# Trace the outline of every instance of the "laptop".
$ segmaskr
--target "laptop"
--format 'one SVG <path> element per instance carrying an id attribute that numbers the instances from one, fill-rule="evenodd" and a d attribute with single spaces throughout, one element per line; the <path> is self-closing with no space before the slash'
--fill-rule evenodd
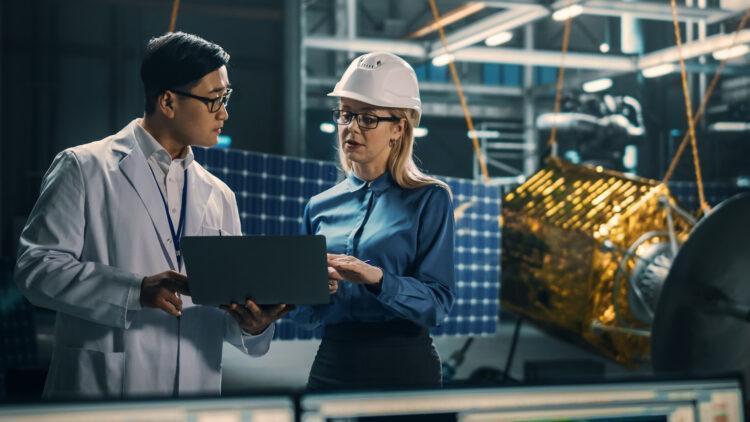
<path id="1" fill-rule="evenodd" d="M 299 236 L 187 236 L 182 238 L 181 247 L 193 303 L 217 306 L 232 303 L 242 304 L 248 297 L 260 305 L 284 304 L 303 305 L 329 304 L 328 280 L 325 237 L 321 235 Z"/>

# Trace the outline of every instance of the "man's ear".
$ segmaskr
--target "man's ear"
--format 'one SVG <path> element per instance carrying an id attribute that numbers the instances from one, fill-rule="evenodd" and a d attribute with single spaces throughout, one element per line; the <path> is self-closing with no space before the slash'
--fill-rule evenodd
<path id="1" fill-rule="evenodd" d="M 175 112 L 176 98 L 175 94 L 170 91 L 165 91 L 157 97 L 157 108 L 165 117 L 170 118 L 174 118 Z"/>

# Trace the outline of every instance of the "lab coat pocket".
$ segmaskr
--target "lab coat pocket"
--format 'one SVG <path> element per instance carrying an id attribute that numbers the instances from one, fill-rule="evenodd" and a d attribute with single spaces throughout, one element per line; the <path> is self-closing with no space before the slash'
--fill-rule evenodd
<path id="1" fill-rule="evenodd" d="M 54 385 L 53 389 L 58 391 L 51 393 L 58 396 L 67 395 L 82 397 L 121 397 L 123 393 L 122 378 L 123 373 L 124 353 L 108 353 L 92 350 L 73 348 L 61 348 L 55 367 L 50 369 L 55 375 Z"/>

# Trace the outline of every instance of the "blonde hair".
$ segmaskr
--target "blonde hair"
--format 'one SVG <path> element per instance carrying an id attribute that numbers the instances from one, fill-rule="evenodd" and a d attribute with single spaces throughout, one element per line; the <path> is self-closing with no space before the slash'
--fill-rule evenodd
<path id="1" fill-rule="evenodd" d="M 387 108 L 383 108 L 395 116 L 407 120 L 401 137 L 392 147 L 388 157 L 386 166 L 394 180 L 399 186 L 405 189 L 413 189 L 431 185 L 436 185 L 442 187 L 450 194 L 451 192 L 450 187 L 444 182 L 425 174 L 418 168 L 413 159 L 414 129 L 418 116 L 416 111 L 411 109 Z M 341 167 L 346 174 L 350 174 L 353 170 L 352 163 L 346 156 L 339 144 L 337 148 L 339 160 Z"/>

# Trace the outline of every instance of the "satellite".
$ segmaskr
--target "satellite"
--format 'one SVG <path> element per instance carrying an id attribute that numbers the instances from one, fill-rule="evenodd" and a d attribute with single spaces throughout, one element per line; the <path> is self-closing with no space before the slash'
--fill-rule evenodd
<path id="1" fill-rule="evenodd" d="M 691 215 L 680 208 L 666 186 L 658 182 L 596 167 L 576 165 L 551 157 L 546 167 L 505 197 L 503 207 L 501 306 L 536 323 L 547 331 L 597 352 L 627 366 L 636 367 L 650 359 L 651 327 L 656 315 L 659 298 L 672 263 L 681 245 L 686 241 L 695 221 Z"/>
<path id="2" fill-rule="evenodd" d="M 596 167 L 575 165 L 552 157 L 546 167 L 505 197 L 503 213 L 501 302 L 505 308 L 535 323 L 550 333 L 581 345 L 628 367 L 636 367 L 650 361 L 657 374 L 689 376 L 723 375 L 739 372 L 750 380 L 750 193 L 740 194 L 725 201 L 697 222 L 691 215 L 680 208 L 664 184 Z"/>

